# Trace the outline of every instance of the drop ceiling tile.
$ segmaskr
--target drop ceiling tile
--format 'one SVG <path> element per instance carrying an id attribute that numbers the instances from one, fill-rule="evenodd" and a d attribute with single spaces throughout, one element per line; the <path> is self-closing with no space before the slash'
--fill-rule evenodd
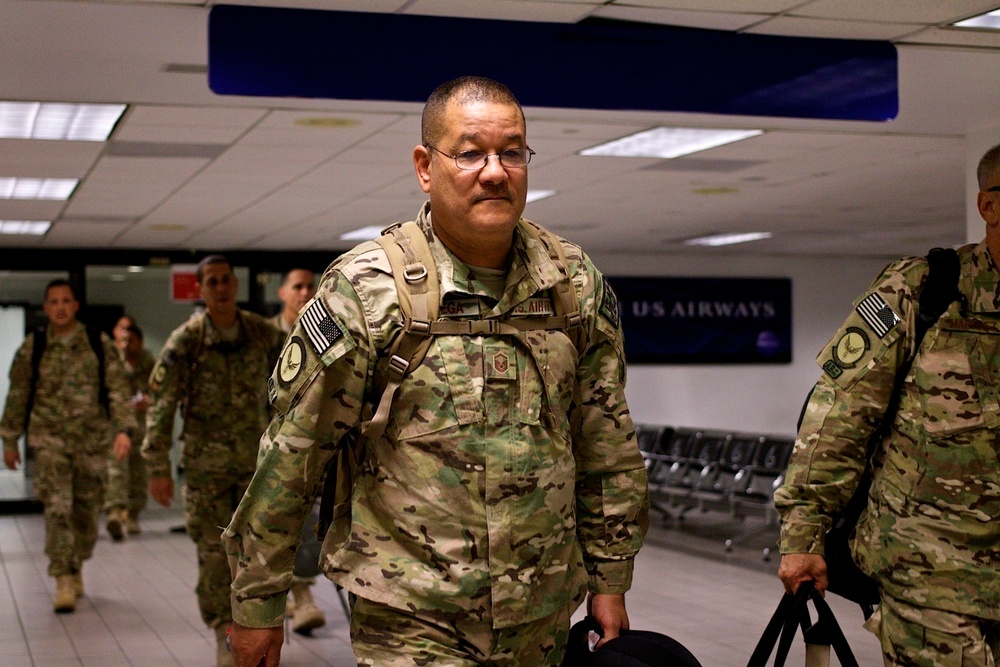
<path id="1" fill-rule="evenodd" d="M 682 9 L 738 13 L 744 12 L 763 13 L 778 13 L 786 11 L 802 4 L 802 0 L 614 0 L 610 6 L 626 5 L 663 8 L 668 9 Z"/>
<path id="2" fill-rule="evenodd" d="M 935 24 L 953 21 L 995 9 L 997 5 L 996 0 L 937 0 L 930 2 L 923 0 L 866 0 L 862 3 L 855 0 L 814 0 L 793 9 L 788 13 L 797 16 L 869 21 Z"/>
<path id="3" fill-rule="evenodd" d="M 788 16 L 779 16 L 747 29 L 746 32 L 753 34 L 763 34 L 828 38 L 853 39 L 888 40 L 907 35 L 918 29 L 918 25 L 899 22 L 879 22 L 845 21 L 829 19 L 817 19 Z"/>
<path id="4" fill-rule="evenodd" d="M 452 16 L 468 18 L 524 21 L 573 23 L 589 15 L 594 8 L 593 4 L 555 2 L 532 2 L 524 0 L 491 0 L 487 2 L 468 2 L 468 0 L 414 0 L 401 13 L 438 16 Z"/>
<path id="5" fill-rule="evenodd" d="M 769 17 L 765 14 L 718 12 L 619 5 L 606 5 L 595 10 L 594 15 L 603 18 L 666 25 L 708 29 L 738 31 L 758 23 Z"/>
<path id="6" fill-rule="evenodd" d="M 975 29 L 955 28 L 931 28 L 912 34 L 901 40 L 903 44 L 950 45 L 957 46 L 984 47 L 992 49 L 1000 49 L 1000 31 Z"/>
<path id="7" fill-rule="evenodd" d="M 0 139 L 0 168 L 5 174 L 23 177 L 81 178 L 91 168 L 105 146 L 105 142 L 14 139 Z"/>
<path id="8" fill-rule="evenodd" d="M 67 202 L 62 201 L 40 200 L 5 200 L 0 200 L 0 220 L 30 220 L 51 221 L 57 219 Z"/>
<path id="9" fill-rule="evenodd" d="M 123 226 L 115 224 L 76 222 L 61 222 L 54 223 L 46 235 L 46 244 L 57 244 L 64 247 L 107 247 L 123 230 Z"/>

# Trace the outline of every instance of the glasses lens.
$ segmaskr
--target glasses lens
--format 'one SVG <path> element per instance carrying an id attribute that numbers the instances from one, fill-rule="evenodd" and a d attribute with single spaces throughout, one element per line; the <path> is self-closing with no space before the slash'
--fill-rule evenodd
<path id="1" fill-rule="evenodd" d="M 487 161 L 487 154 L 481 151 L 464 151 L 455 156 L 456 163 L 459 168 L 467 170 L 475 170 L 483 168 Z"/>
<path id="2" fill-rule="evenodd" d="M 499 158 L 501 162 L 505 167 L 516 168 L 526 166 L 530 158 L 530 154 L 529 150 L 525 148 L 519 149 L 510 149 L 499 154 Z"/>

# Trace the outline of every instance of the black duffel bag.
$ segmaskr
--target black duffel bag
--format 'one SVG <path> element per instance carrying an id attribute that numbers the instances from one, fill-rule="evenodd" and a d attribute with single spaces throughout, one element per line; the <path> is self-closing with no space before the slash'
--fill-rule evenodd
<path id="1" fill-rule="evenodd" d="M 594 651 L 590 650 L 589 636 L 591 632 L 600 634 L 601 628 L 594 618 L 588 616 L 572 626 L 562 667 L 703 667 L 694 655 L 679 642 L 668 636 L 657 632 L 640 630 L 623 630 L 619 637 L 607 641 Z"/>

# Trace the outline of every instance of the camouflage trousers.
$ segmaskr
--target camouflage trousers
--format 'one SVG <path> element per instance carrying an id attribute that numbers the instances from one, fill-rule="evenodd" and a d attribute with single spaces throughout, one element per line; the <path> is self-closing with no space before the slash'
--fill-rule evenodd
<path id="1" fill-rule="evenodd" d="M 128 509 L 131 514 L 136 515 L 147 506 L 148 494 L 148 476 L 146 466 L 141 454 L 142 433 L 137 433 L 132 440 L 132 447 L 128 456 L 120 461 L 115 458 L 113 453 L 109 456 L 105 481 L 105 497 L 103 505 L 104 512 L 120 506 Z"/>
<path id="2" fill-rule="evenodd" d="M 231 623 L 232 617 L 230 602 L 231 573 L 221 538 L 222 530 L 229 522 L 253 475 L 253 470 L 243 473 L 219 473 L 193 472 L 188 469 L 183 495 L 186 505 L 186 526 L 189 536 L 196 543 L 198 564 L 198 581 L 195 589 L 202 619 L 209 628 Z"/>
<path id="3" fill-rule="evenodd" d="M 886 667 L 997 667 L 1000 656 L 1000 621 L 991 621 L 945 611 L 919 607 L 884 595 L 883 600 L 865 626 L 879 638 Z"/>
<path id="4" fill-rule="evenodd" d="M 400 610 L 352 596 L 351 631 L 352 647 L 360 667 L 468 667 L 484 665 L 495 667 L 558 667 L 562 662 L 568 637 L 571 617 L 576 605 L 565 608 L 552 615 L 530 623 L 502 629 L 494 629 L 490 621 L 479 621 L 464 619 L 440 620 L 428 615 Z"/>
<path id="5" fill-rule="evenodd" d="M 43 505 L 45 529 L 45 552 L 49 559 L 48 575 L 55 577 L 79 572 L 83 562 L 91 557 L 98 535 L 98 522 L 102 492 L 102 481 L 107 459 L 107 448 L 98 451 L 90 444 L 59 442 L 46 437 L 44 445 L 40 443 L 36 451 L 35 493 Z"/>

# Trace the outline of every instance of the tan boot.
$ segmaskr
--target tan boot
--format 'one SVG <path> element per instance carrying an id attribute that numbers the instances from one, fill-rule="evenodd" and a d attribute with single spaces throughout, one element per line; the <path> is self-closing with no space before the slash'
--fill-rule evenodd
<path id="1" fill-rule="evenodd" d="M 56 590 L 54 604 L 54 611 L 57 613 L 69 613 L 74 611 L 77 597 L 75 591 L 74 575 L 70 574 L 65 575 L 60 575 L 56 577 Z"/>
<path id="2" fill-rule="evenodd" d="M 113 540 L 117 542 L 122 541 L 124 537 L 123 531 L 125 519 L 125 512 L 124 508 L 115 507 L 108 510 L 107 515 L 106 527 Z"/>
<path id="3" fill-rule="evenodd" d="M 227 643 L 228 629 L 228 624 L 224 624 L 219 626 L 215 627 L 215 633 L 217 641 L 217 656 L 216 660 L 217 667 L 235 667 L 230 650 Z"/>
<path id="4" fill-rule="evenodd" d="M 312 597 L 309 585 L 305 584 L 296 584 L 291 587 L 290 593 L 294 600 L 294 609 L 292 617 L 292 630 L 298 634 L 307 635 L 314 629 L 325 625 L 325 616 L 322 610 L 317 607 Z"/>
<path id="5" fill-rule="evenodd" d="M 74 593 L 77 598 L 84 596 L 85 592 L 82 577 L 82 571 L 77 571 L 79 572 L 73 574 Z"/>
<path id="6" fill-rule="evenodd" d="M 126 529 L 129 535 L 141 534 L 141 527 L 138 520 L 138 512 L 128 512 L 126 519 Z"/>

